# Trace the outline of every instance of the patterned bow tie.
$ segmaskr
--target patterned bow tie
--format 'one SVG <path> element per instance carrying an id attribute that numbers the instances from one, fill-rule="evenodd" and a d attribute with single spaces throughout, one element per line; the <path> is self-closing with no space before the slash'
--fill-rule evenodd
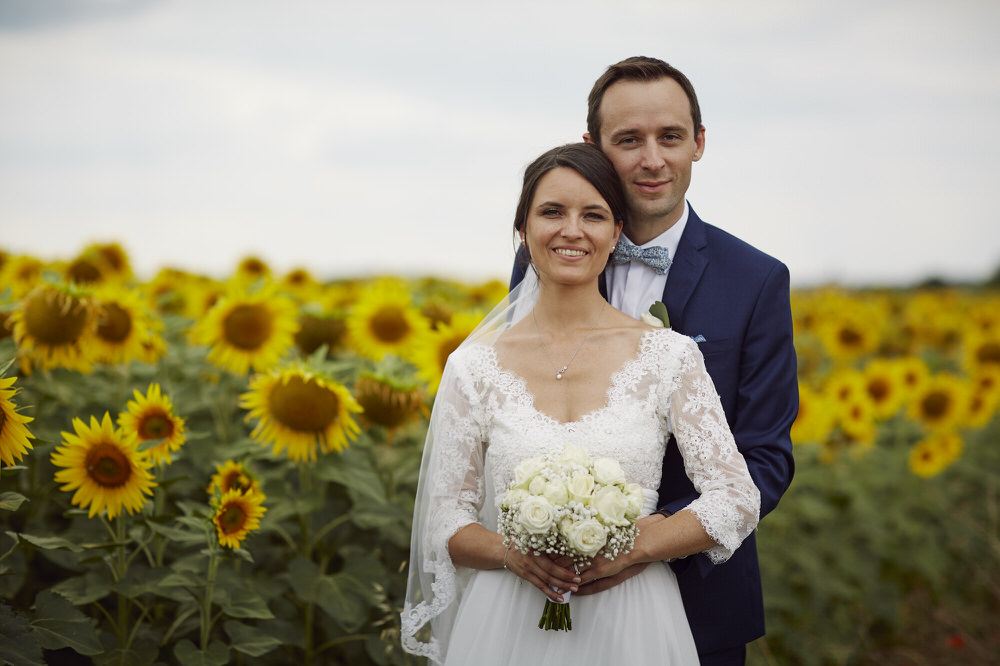
<path id="1" fill-rule="evenodd" d="M 619 238 L 611 259 L 615 265 L 623 264 L 636 260 L 646 264 L 656 273 L 661 275 L 666 273 L 672 262 L 667 249 L 660 246 L 641 248 L 623 239 Z"/>

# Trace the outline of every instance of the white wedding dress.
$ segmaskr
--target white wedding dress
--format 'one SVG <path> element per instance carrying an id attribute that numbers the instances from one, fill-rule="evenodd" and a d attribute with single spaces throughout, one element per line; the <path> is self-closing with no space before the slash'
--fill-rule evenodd
<path id="1" fill-rule="evenodd" d="M 613 664 L 686 666 L 699 663 L 674 575 L 666 562 L 649 565 L 642 573 L 605 592 L 571 598 L 572 631 L 546 631 L 536 627 L 546 598 L 539 590 L 505 569 L 476 571 L 452 565 L 447 548 L 448 539 L 460 528 L 474 521 L 496 531 L 500 498 L 514 477 L 514 467 L 523 459 L 557 451 L 567 442 L 584 447 L 593 457 L 612 457 L 620 462 L 629 482 L 640 483 L 647 497 L 645 514 L 654 512 L 665 447 L 670 431 L 675 434 L 690 478 L 701 495 L 689 507 L 718 545 L 706 553 L 715 562 L 725 561 L 757 524 L 760 496 L 734 443 L 716 393 L 694 341 L 668 329 L 652 329 L 643 335 L 638 353 L 612 376 L 605 406 L 573 422 L 561 423 L 538 411 L 523 379 L 499 366 L 493 346 L 469 345 L 452 354 L 432 420 L 434 447 L 425 456 L 415 518 L 409 589 L 402 619 L 403 648 L 429 657 L 436 664 L 581 666 Z"/>

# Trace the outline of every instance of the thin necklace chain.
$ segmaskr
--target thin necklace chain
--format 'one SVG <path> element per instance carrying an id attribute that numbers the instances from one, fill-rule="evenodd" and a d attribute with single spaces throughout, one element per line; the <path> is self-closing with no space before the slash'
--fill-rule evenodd
<path id="1" fill-rule="evenodd" d="M 590 335 L 597 327 L 606 308 L 602 306 L 595 320 L 594 324 L 585 334 L 576 350 L 570 359 L 561 369 L 557 369 L 555 380 L 561 380 L 568 368 L 573 362 L 583 347 Z M 535 310 L 533 308 L 531 312 L 535 328 L 539 337 L 539 341 L 545 355 L 554 369 L 558 367 L 552 358 L 542 336 L 535 314 Z"/>

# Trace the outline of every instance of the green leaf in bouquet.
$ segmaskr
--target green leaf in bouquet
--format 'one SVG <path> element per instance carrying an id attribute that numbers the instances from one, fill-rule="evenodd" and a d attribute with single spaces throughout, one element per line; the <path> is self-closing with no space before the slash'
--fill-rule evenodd
<path id="1" fill-rule="evenodd" d="M 12 491 L 0 493 L 0 510 L 11 511 L 17 511 L 21 504 L 29 500 L 23 495 Z"/>
<path id="2" fill-rule="evenodd" d="M 264 632 L 258 627 L 253 627 L 234 620 L 225 621 L 224 630 L 231 640 L 233 649 L 248 655 L 256 657 L 264 655 L 282 644 L 280 640 Z"/>
<path id="3" fill-rule="evenodd" d="M 263 598 L 255 591 L 237 582 L 236 584 L 224 585 L 216 585 L 214 599 L 222 609 L 225 614 L 231 617 L 249 619 L 269 619 L 274 617 Z"/>
<path id="4" fill-rule="evenodd" d="M 63 580 L 52 587 L 51 591 L 60 595 L 75 605 L 84 605 L 102 599 L 111 593 L 111 580 L 105 567 L 88 569 L 82 576 L 77 576 Z"/>
<path id="5" fill-rule="evenodd" d="M 178 661 L 186 666 L 225 666 L 229 661 L 229 648 L 221 642 L 213 641 L 209 644 L 208 649 L 204 651 L 200 650 L 189 640 L 185 639 L 179 642 L 174 649 L 174 654 Z"/>
<path id="6" fill-rule="evenodd" d="M 83 655 L 93 655 L 101 653 L 103 649 L 96 632 L 92 620 L 79 611 L 71 602 L 47 590 L 38 593 L 35 604 L 35 617 L 31 623 L 33 632 L 42 648 L 54 650 L 67 647 Z"/>
<path id="7" fill-rule="evenodd" d="M 42 651 L 37 639 L 33 634 L 29 622 L 4 603 L 0 603 L 0 663 L 16 666 L 45 666 Z"/>

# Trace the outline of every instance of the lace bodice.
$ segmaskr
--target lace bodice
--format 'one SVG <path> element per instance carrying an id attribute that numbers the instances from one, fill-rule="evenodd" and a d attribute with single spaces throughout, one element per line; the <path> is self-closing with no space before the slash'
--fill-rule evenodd
<path id="1" fill-rule="evenodd" d="M 706 553 L 715 562 L 725 561 L 757 524 L 760 498 L 728 427 L 719 399 L 694 341 L 667 329 L 652 329 L 643 335 L 638 353 L 613 375 L 604 406 L 575 421 L 562 423 L 539 411 L 523 379 L 500 366 L 493 346 L 466 345 L 451 356 L 431 421 L 435 450 L 426 451 L 421 484 L 429 484 L 418 500 L 428 502 L 423 520 L 415 520 L 414 548 L 423 553 L 422 572 L 433 579 L 433 599 L 403 610 L 403 638 L 406 649 L 434 657 L 438 645 L 417 643 L 411 634 L 451 603 L 457 594 L 455 572 L 447 551 L 448 542 L 458 529 L 475 521 L 495 531 L 500 499 L 514 477 L 514 468 L 523 459 L 559 450 L 564 443 L 578 444 L 594 456 L 616 458 L 630 482 L 638 483 L 653 496 L 659 487 L 664 450 L 670 433 L 675 434 L 689 477 L 701 495 L 688 507 L 718 545 Z"/>

